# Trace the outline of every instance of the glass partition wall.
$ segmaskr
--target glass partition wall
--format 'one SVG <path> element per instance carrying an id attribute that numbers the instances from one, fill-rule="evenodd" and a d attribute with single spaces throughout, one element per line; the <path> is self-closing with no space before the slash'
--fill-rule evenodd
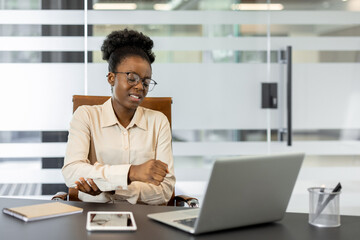
<path id="1" fill-rule="evenodd" d="M 50 195 L 64 187 L 60 169 L 63 159 L 68 126 L 72 112 L 71 96 L 75 94 L 100 95 L 110 95 L 110 88 L 106 80 L 107 65 L 101 58 L 100 47 L 105 36 L 112 31 L 127 27 L 141 31 L 154 39 L 154 50 L 157 57 L 153 67 L 153 77 L 160 84 L 148 96 L 169 96 L 173 98 L 173 147 L 177 180 L 176 191 L 201 198 L 212 163 L 217 157 L 282 152 L 305 152 L 307 156 L 289 207 L 289 211 L 307 211 L 306 188 L 314 184 L 325 184 L 330 186 L 338 180 L 347 185 L 359 181 L 357 174 L 360 153 L 359 68 L 360 34 L 359 30 L 360 8 L 355 1 L 314 1 L 305 4 L 301 1 L 237 1 L 233 0 L 219 1 L 212 0 L 132 1 L 130 5 L 120 1 L 32 1 L 3 1 L 1 3 L 1 53 L 0 73 L 2 80 L 0 89 L 2 116 L 0 120 L 0 171 L 8 172 L 0 178 L 0 195 Z M 267 109 L 262 107 L 262 83 L 274 83 L 278 93 L 269 100 L 274 108 Z M 343 197 L 359 199 L 355 191 Z M 290 90 L 288 74 L 292 81 Z M 291 136 L 291 145 L 287 140 Z"/>
<path id="2" fill-rule="evenodd" d="M 307 155 L 290 203 L 288 210 L 308 212 L 306 203 L 308 196 L 306 190 L 309 186 L 320 186 L 333 187 L 340 181 L 344 187 L 342 193 L 342 214 L 359 214 L 358 202 L 360 198 L 359 178 L 360 154 L 359 138 L 360 118 L 359 112 L 360 76 L 359 64 L 360 34 L 360 28 L 359 1 L 314 1 L 303 3 L 292 1 L 280 1 L 285 8 L 279 12 L 272 12 L 271 23 L 271 39 L 273 51 L 278 53 L 287 46 L 292 46 L 292 147 L 285 146 L 286 151 L 305 151 Z M 287 62 L 279 57 L 277 63 L 273 64 L 274 70 L 280 73 L 279 85 L 283 100 L 279 99 L 279 105 L 286 104 L 287 72 Z M 276 124 L 279 133 L 285 132 L 284 139 L 286 139 L 287 121 L 287 113 L 280 110 Z M 271 142 L 272 150 L 284 150 L 283 142 Z M 285 109 L 281 105 L 279 109 Z"/>
<path id="3" fill-rule="evenodd" d="M 155 44 L 154 48 L 157 58 L 153 66 L 153 77 L 159 83 L 154 91 L 150 92 L 148 96 L 161 97 L 171 96 L 173 100 L 172 113 L 173 146 L 177 181 L 176 189 L 178 193 L 186 193 L 190 195 L 196 195 L 204 189 L 204 182 L 207 178 L 211 164 L 216 157 L 231 155 L 253 154 L 257 152 L 266 152 L 266 133 L 268 112 L 261 108 L 261 82 L 267 81 L 267 72 L 266 43 L 267 35 L 254 30 L 251 34 L 241 32 L 241 25 L 246 24 L 256 25 L 260 22 L 267 26 L 268 16 L 250 12 L 230 11 L 231 1 L 224 7 L 214 8 L 214 2 L 202 1 L 186 10 L 178 9 L 164 11 L 144 10 L 140 9 L 135 11 L 103 10 L 88 11 L 88 21 L 92 28 L 94 36 L 89 37 L 89 49 L 93 50 L 93 62 L 88 64 L 88 94 L 93 95 L 110 95 L 110 89 L 104 75 L 108 65 L 101 60 L 100 46 L 104 38 L 110 31 L 127 27 L 139 30 L 151 36 Z M 192 188 L 192 192 L 187 191 Z"/>

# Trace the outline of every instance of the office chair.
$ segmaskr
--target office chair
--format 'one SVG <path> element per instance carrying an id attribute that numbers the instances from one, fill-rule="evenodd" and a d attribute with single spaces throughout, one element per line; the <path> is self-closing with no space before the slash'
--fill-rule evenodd
<path id="1" fill-rule="evenodd" d="M 168 97 L 146 97 L 143 101 L 140 106 L 154 110 L 162 112 L 168 119 L 171 127 L 171 110 L 172 98 Z M 106 102 L 110 97 L 108 96 L 95 96 L 73 95 L 73 113 L 80 105 L 100 105 Z M 184 195 L 180 195 L 176 196 L 173 192 L 173 194 L 167 205 L 170 206 L 185 206 L 186 203 L 190 207 L 198 207 L 198 199 Z M 52 197 L 52 200 L 59 200 L 80 201 L 78 198 L 78 191 L 74 188 L 69 188 L 69 193 L 59 192 Z"/>

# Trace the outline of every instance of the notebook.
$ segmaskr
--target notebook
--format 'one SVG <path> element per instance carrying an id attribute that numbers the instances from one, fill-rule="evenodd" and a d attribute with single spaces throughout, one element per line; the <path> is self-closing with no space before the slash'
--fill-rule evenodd
<path id="1" fill-rule="evenodd" d="M 81 213 L 84 209 L 58 202 L 51 202 L 53 203 L 48 203 L 33 205 L 19 207 L 11 208 L 4 208 L 3 213 L 13 216 L 26 222 L 31 221 L 40 220 L 50 218 L 67 215 L 78 213 Z"/>
<path id="2" fill-rule="evenodd" d="M 150 214 L 147 216 L 152 219 L 194 234 L 202 233 L 232 228 L 276 221 L 281 220 L 285 212 L 300 169 L 304 158 L 304 154 L 301 153 L 297 154 L 289 154 L 241 157 L 217 159 L 214 164 L 201 208 Z"/>

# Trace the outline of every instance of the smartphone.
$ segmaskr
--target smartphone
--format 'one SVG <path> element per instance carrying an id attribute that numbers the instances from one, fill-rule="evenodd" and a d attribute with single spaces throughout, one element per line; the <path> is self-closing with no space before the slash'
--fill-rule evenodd
<path id="1" fill-rule="evenodd" d="M 87 214 L 87 222 L 86 227 L 88 231 L 133 231 L 137 230 L 136 224 L 132 212 L 126 212 L 106 211 L 89 211 Z"/>

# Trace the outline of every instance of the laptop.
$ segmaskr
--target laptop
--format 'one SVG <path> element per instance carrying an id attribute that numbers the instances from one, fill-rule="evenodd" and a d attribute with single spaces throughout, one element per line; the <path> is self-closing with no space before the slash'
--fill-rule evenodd
<path id="1" fill-rule="evenodd" d="M 202 208 L 181 210 L 161 213 L 148 214 L 149 218 L 172 226 L 193 234 L 197 234 L 238 227 L 277 221 L 282 219 L 284 215 L 300 169 L 304 158 L 304 153 L 237 157 L 217 159 L 214 164 L 203 201 Z"/>

